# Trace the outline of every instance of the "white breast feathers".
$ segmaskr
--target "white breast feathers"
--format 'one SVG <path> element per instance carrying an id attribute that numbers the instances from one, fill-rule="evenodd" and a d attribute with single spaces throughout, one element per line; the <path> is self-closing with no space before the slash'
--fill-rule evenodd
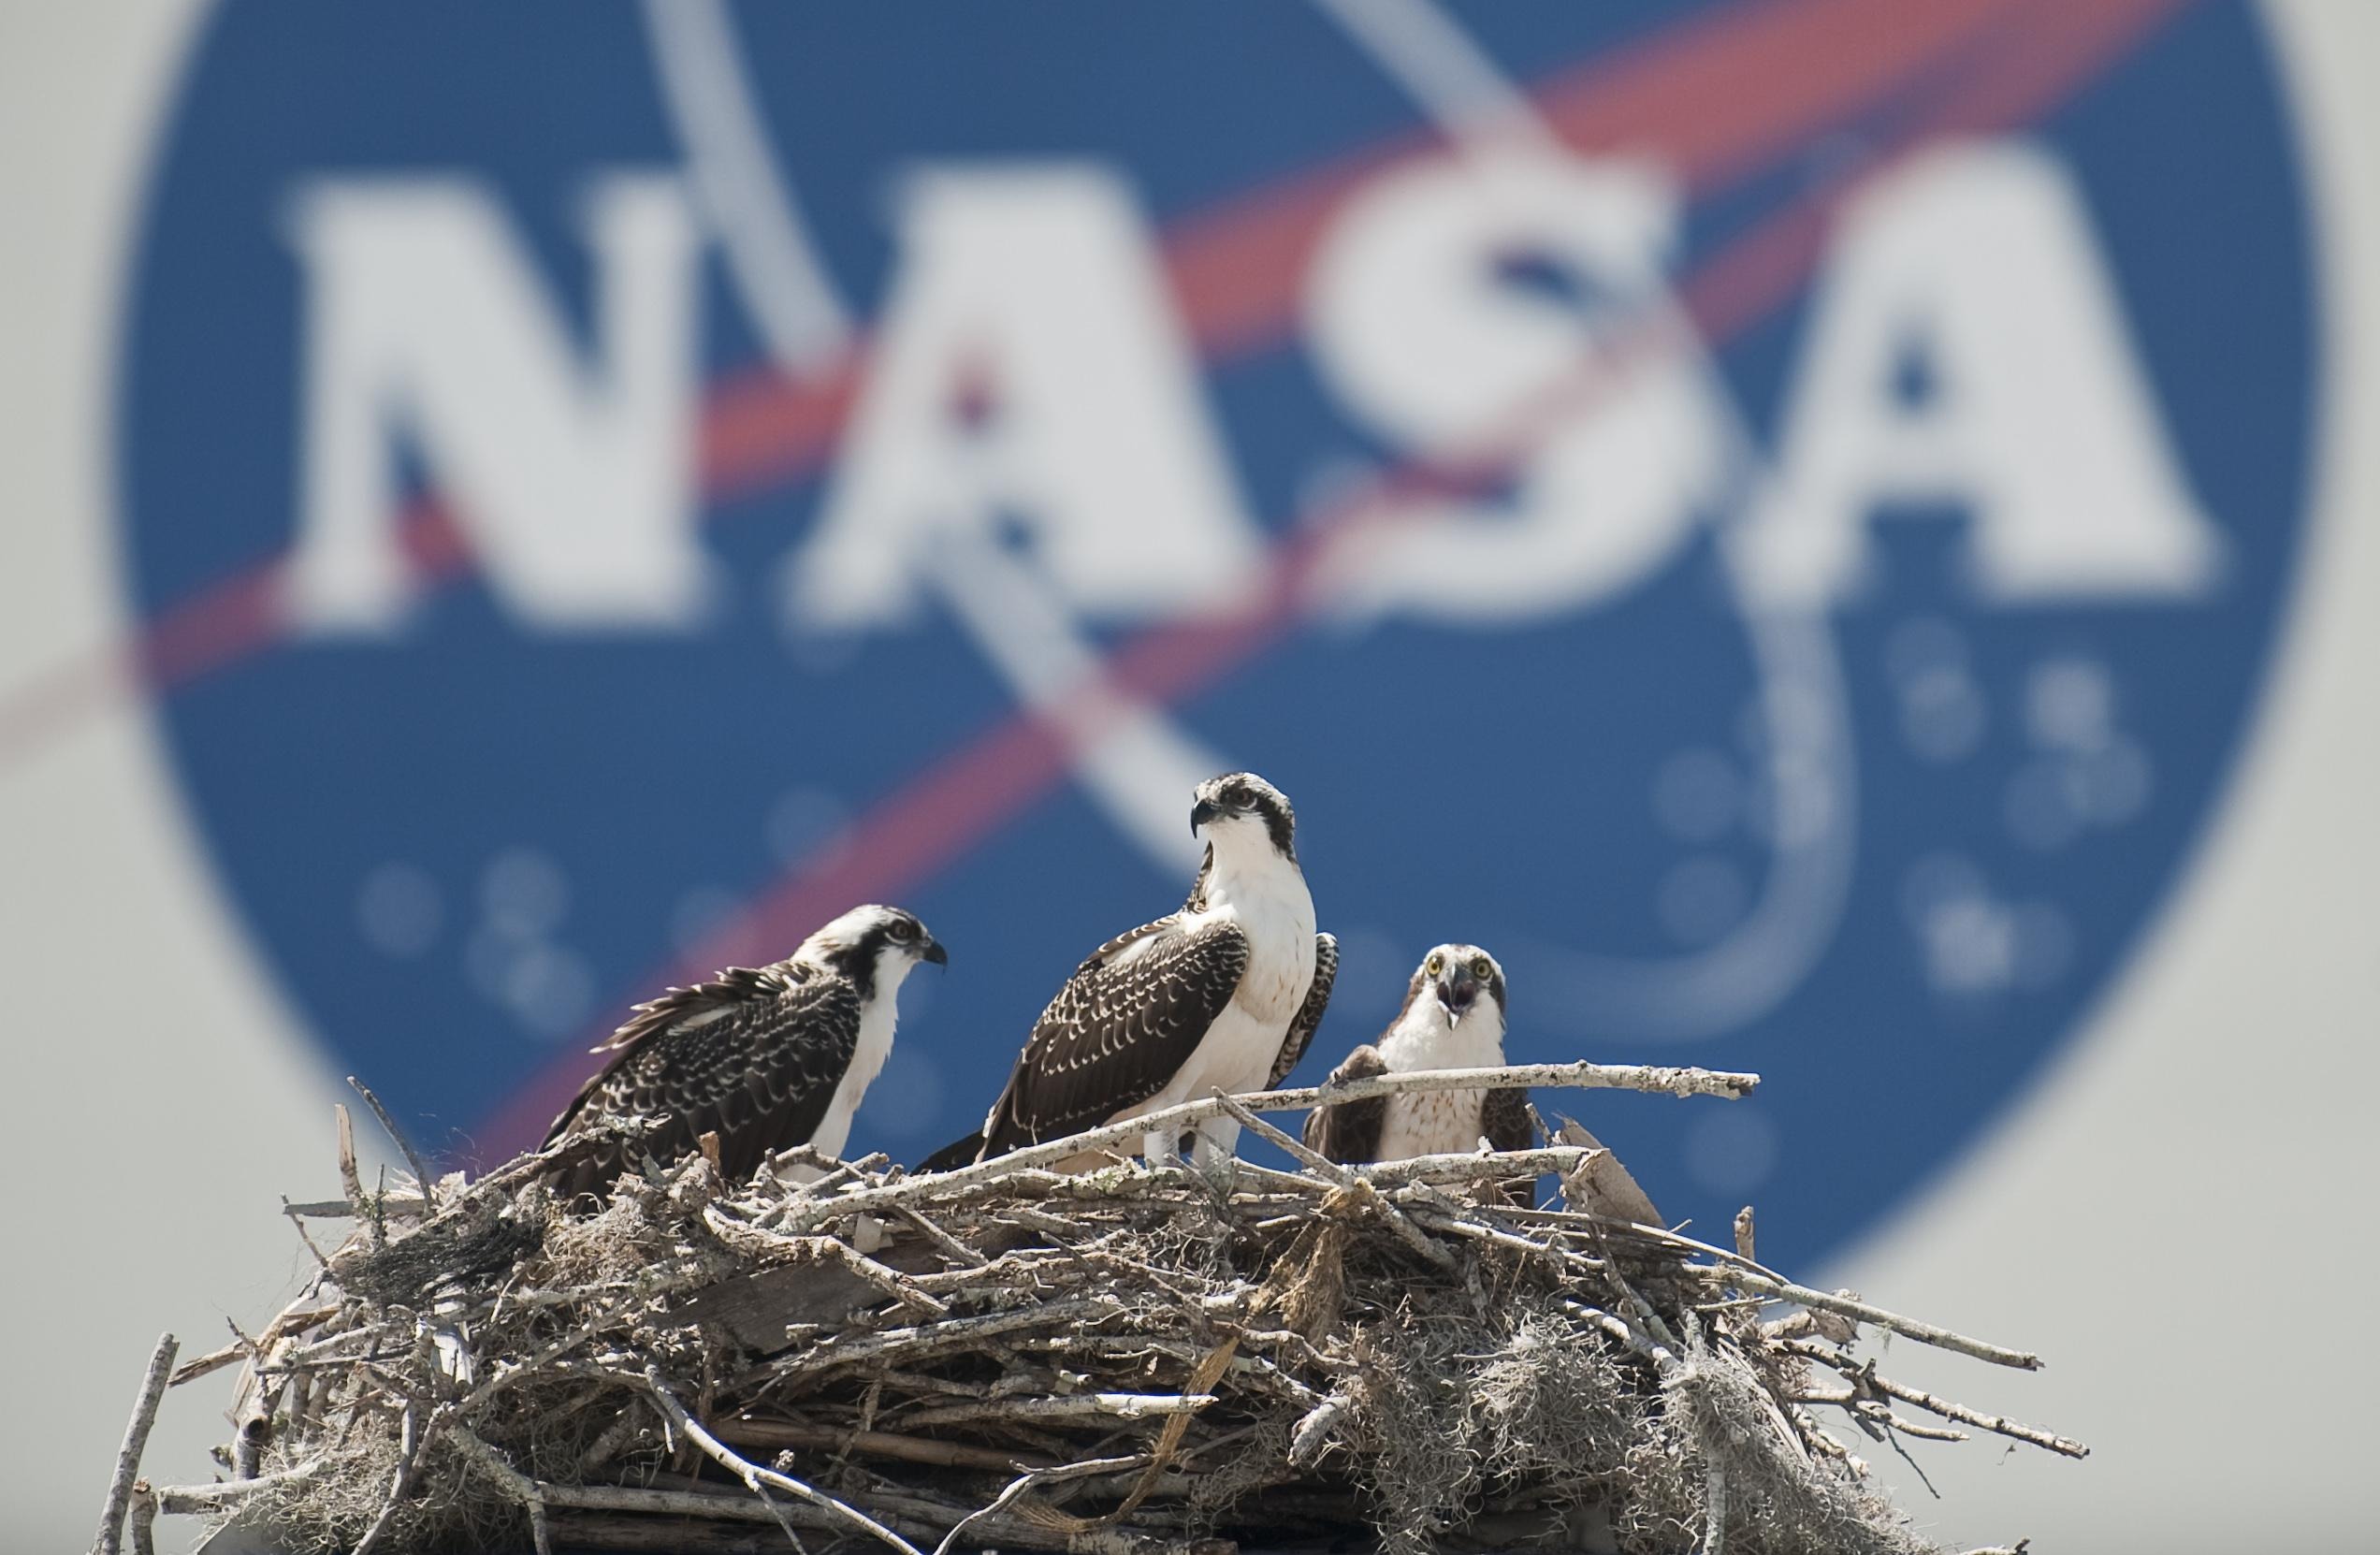
<path id="1" fill-rule="evenodd" d="M 1302 1003 L 1313 978 L 1316 954 L 1314 908 L 1303 877 L 1294 865 L 1276 856 L 1268 863 L 1216 874 L 1210 883 L 1206 909 L 1184 920 L 1184 929 L 1192 932 L 1216 920 L 1234 922 L 1247 938 L 1250 958 L 1233 1003 L 1258 1024 L 1272 1023 L 1283 1032 Z"/>
<path id="2" fill-rule="evenodd" d="M 1444 1006 L 1425 989 L 1377 1046 L 1390 1072 L 1495 1067 L 1503 1064 L 1502 1025 L 1492 1007 L 1476 1011 L 1459 1023 L 1450 1025 Z M 1473 1151 L 1481 1136 L 1484 1093 L 1466 1091 L 1400 1093 L 1386 1098 L 1378 1158 L 1392 1160 L 1422 1155 Z"/>
<path id="3" fill-rule="evenodd" d="M 838 1082 L 826 1112 L 810 1142 L 820 1153 L 839 1158 L 848 1141 L 852 1121 L 870 1083 L 881 1072 L 892 1045 L 898 1005 L 891 990 L 879 989 L 863 1007 L 858 1038 L 851 1062 Z"/>

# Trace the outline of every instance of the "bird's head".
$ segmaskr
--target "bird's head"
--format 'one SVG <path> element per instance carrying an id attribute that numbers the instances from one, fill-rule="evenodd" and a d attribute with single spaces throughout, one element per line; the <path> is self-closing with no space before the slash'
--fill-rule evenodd
<path id="1" fill-rule="evenodd" d="M 899 908 L 872 904 L 850 909 L 815 931 L 791 959 L 847 976 L 866 995 L 879 989 L 890 994 L 920 962 L 947 965 L 947 952 L 914 914 Z"/>
<path id="2" fill-rule="evenodd" d="M 1203 838 L 1212 847 L 1227 848 L 1241 842 L 1264 844 L 1285 858 L 1294 859 L 1295 813 L 1286 795 L 1265 779 L 1252 773 L 1240 772 L 1217 776 L 1200 784 L 1195 792 L 1191 821 L 1193 835 Z"/>
<path id="3" fill-rule="evenodd" d="M 1432 949 L 1420 964 L 1409 984 L 1408 1008 L 1424 999 L 1434 1000 L 1451 1029 L 1469 1018 L 1488 1017 L 1500 1033 L 1504 1022 L 1506 990 L 1503 970 L 1492 956 L 1474 945 L 1446 942 Z"/>

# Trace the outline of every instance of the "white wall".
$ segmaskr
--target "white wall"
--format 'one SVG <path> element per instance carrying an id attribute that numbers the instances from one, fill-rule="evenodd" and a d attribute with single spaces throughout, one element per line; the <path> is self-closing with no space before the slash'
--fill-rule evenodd
<path id="1" fill-rule="evenodd" d="M 325 1180 L 330 1085 L 222 908 L 138 704 L 124 702 L 0 776 L 0 986 L 7 989 L 7 1091 L 16 1185 L 0 1205 L 0 1331 L 15 1336 L 0 1352 L 1 1548 L 81 1548 L 88 1543 L 148 1345 L 169 1328 L 194 1355 L 229 1339 L 224 1319 L 269 1316 L 306 1256 L 277 1213 L 279 1193 Z M 0 661 L 10 679 L 114 638 L 119 609 L 106 439 L 120 276 L 151 134 L 165 108 L 194 6 L 13 5 L 0 11 Z M 159 1475 L 204 1479 L 230 1387 L 226 1373 L 165 1412 L 150 1453 Z"/>
<path id="2" fill-rule="evenodd" d="M 2314 489 L 2317 514 L 2296 612 L 2234 792 L 2193 873 L 2088 1033 L 1953 1179 L 1907 1210 L 1835 1272 L 1881 1304 L 2043 1353 L 2043 1373 L 2007 1373 L 1903 1345 L 1886 1373 L 2082 1438 L 2096 1449 L 2084 1463 L 1983 1447 L 1942 1448 L 1920 1460 L 1945 1499 L 1933 1503 L 1904 1464 L 1878 1448 L 1897 1498 L 1949 1538 L 2086 1552 L 2372 1548 L 2380 1533 L 2370 1402 L 2380 1382 L 2380 1346 L 2354 1309 L 2380 1277 L 2370 1113 L 2380 1092 L 2380 824 L 2373 811 L 2380 787 L 2380 8 L 2357 0 L 2309 0 L 2269 7 L 2297 105 L 2311 185 L 2329 351 Z"/>
<path id="3" fill-rule="evenodd" d="M 2028 1377 L 1900 1347 L 1888 1370 L 2092 1441 L 2086 1464 L 1979 1446 L 1927 1454 L 1940 1504 L 1880 1449 L 1879 1468 L 1945 1537 L 2077 1551 L 2358 1548 L 2380 1523 L 2363 1409 L 2380 1384 L 2358 1297 L 2380 1278 L 2361 1124 L 2380 1089 L 2380 966 L 2369 882 L 2380 879 L 2380 720 L 2371 677 L 2380 662 L 2380 108 L 2368 90 L 2380 51 L 2380 8 L 2358 0 L 2286 0 L 2272 7 L 2302 117 L 2322 240 L 2331 379 L 2304 594 L 2244 771 L 2194 875 L 2088 1034 L 1964 1170 L 1833 1272 L 1879 1302 L 2047 1354 L 2050 1370 Z M 0 980 L 10 1022 L 4 1096 L 13 1171 L 1 1202 L 0 1475 L 11 1488 L 0 1546 L 72 1548 L 88 1536 L 125 1409 L 152 1338 L 168 1327 L 196 1353 L 269 1312 L 306 1257 L 275 1213 L 277 1195 L 327 1189 L 333 1087 L 218 901 L 138 705 L 128 701 L 0 773 Z M 193 7 L 6 3 L 0 10 L 0 663 L 7 680 L 117 632 L 107 431 L 118 283 L 149 138 L 165 106 Z M 149 1456 L 160 1477 L 203 1477 L 225 1385 L 173 1396 Z M 2297 1288 L 2338 1303 L 2300 1309 Z"/>

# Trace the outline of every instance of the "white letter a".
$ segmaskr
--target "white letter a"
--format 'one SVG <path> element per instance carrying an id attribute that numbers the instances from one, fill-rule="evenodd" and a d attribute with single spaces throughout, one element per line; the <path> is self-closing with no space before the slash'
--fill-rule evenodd
<path id="1" fill-rule="evenodd" d="M 1759 593 L 1778 604 L 1821 609 L 1853 594 L 1868 574 L 1866 527 L 1879 504 L 1959 502 L 1970 513 L 1970 581 L 1980 597 L 2003 603 L 2083 596 L 2188 596 L 2208 588 L 2221 567 L 2221 536 L 2192 499 L 2158 420 L 2076 189 L 2054 160 L 2029 147 L 1995 144 L 1930 153 L 1862 196 L 1845 223 L 1821 285 L 1781 437 L 1778 480 L 1754 507 L 1740 555 Z M 1895 395 L 1895 371 L 1914 349 L 1931 371 L 1923 397 Z"/>

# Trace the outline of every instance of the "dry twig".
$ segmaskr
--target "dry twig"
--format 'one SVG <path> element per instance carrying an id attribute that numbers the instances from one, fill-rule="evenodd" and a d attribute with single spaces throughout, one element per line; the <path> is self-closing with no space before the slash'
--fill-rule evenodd
<path id="1" fill-rule="evenodd" d="M 95 1555 L 120 1555 L 124 1526 L 138 1473 L 139 1463 L 171 1373 L 178 1344 L 173 1334 L 161 1335 L 152 1352 L 113 1471 L 94 1547 Z"/>
<path id="2" fill-rule="evenodd" d="M 423 1213 L 434 1213 L 436 1205 L 433 1180 L 421 1157 L 377 1096 L 356 1076 L 349 1075 L 347 1081 L 370 1108 L 385 1132 L 404 1156 L 414 1176 Z"/>

